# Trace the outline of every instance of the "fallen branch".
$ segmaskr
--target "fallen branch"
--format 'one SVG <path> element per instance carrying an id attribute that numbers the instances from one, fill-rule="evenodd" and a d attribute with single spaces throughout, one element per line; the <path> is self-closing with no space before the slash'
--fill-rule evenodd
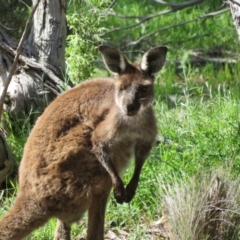
<path id="1" fill-rule="evenodd" d="M 56 75 L 53 71 L 49 69 L 49 67 L 39 63 L 32 59 L 22 55 L 19 55 L 19 60 L 21 61 L 27 65 L 33 68 L 41 70 L 47 76 L 56 84 L 60 86 L 64 85 L 63 84 L 62 80 L 56 76 Z M 0 45 L 0 49 L 1 49 L 6 52 L 14 56 L 18 53 L 6 44 L 3 42 L 1 42 Z M 52 66 L 51 67 L 52 69 Z"/>
<path id="2" fill-rule="evenodd" d="M 230 64 L 239 62 L 240 59 L 237 60 L 232 58 L 224 58 L 214 57 L 210 57 L 200 56 L 199 53 L 195 52 L 190 53 L 190 56 L 192 56 L 198 59 L 202 62 L 206 62 L 221 63 L 228 63 Z"/>

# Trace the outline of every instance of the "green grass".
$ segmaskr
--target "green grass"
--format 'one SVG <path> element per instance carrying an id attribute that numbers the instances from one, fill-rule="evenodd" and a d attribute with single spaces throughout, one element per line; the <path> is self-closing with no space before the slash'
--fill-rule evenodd
<path id="1" fill-rule="evenodd" d="M 166 195 L 172 199 L 176 196 L 178 188 L 191 189 L 193 194 L 199 193 L 200 186 L 196 184 L 191 185 L 196 179 L 200 181 L 200 177 L 209 172 L 220 168 L 229 169 L 232 181 L 238 181 L 240 170 L 240 124 L 239 63 L 231 65 L 209 63 L 200 67 L 195 67 L 189 63 L 191 49 L 198 48 L 208 49 L 213 48 L 235 52 L 239 52 L 239 42 L 229 13 L 225 13 L 206 20 L 202 20 L 177 28 L 173 28 L 155 35 L 137 46 L 123 47 L 126 54 L 132 60 L 139 59 L 139 53 L 146 51 L 151 45 L 167 44 L 169 48 L 166 66 L 157 78 L 154 105 L 159 127 L 159 135 L 171 140 L 178 145 L 156 144 L 152 150 L 142 172 L 138 189 L 135 197 L 132 202 L 128 204 L 118 205 L 111 194 L 107 210 L 105 225 L 106 231 L 110 230 L 116 233 L 120 238 L 133 239 L 160 239 L 159 235 L 151 233 L 151 224 L 162 217 L 163 205 L 166 209 Z M 162 27 L 185 21 L 215 10 L 223 1 L 210 0 L 194 7 L 155 19 L 145 23 L 136 28 L 110 34 L 103 37 L 117 47 L 122 47 L 130 41 L 136 40 L 143 35 Z M 156 3 L 129 1 L 120 1 L 113 6 L 116 12 L 127 15 L 147 15 L 165 9 Z M 31 128 L 26 121 L 17 137 L 11 133 L 8 138 L 9 144 L 15 155 L 18 162 L 21 158 L 24 144 Z M 45 240 L 52 238 L 56 221 L 53 219 L 35 232 L 27 239 Z M 106 21 L 101 22 L 101 27 L 109 29 L 128 25 L 135 22 L 135 20 L 120 19 L 110 16 Z M 7 196 L 0 199 L 0 216 L 5 214 L 14 200 L 16 185 L 15 190 L 9 189 Z M 73 239 L 78 239 L 86 234 L 86 215 L 81 222 L 73 225 L 72 233 Z M 133 170 L 132 165 L 124 177 L 125 184 L 130 180 Z M 96 75 L 102 75 L 102 70 L 97 70 Z M 175 65 L 176 60 L 180 61 L 180 65 Z M 181 152 L 178 146 L 183 147 Z"/>
<path id="2" fill-rule="evenodd" d="M 159 235 L 151 232 L 151 224 L 162 217 L 162 208 L 166 194 L 166 189 L 172 189 L 176 186 L 187 186 L 196 175 L 202 172 L 207 172 L 211 169 L 222 167 L 227 169 L 231 168 L 231 174 L 237 181 L 240 170 L 240 113 L 239 94 L 236 90 L 237 80 L 237 71 L 231 73 L 234 83 L 225 84 L 224 79 L 228 78 L 229 72 L 226 66 L 223 71 L 217 73 L 213 71 L 213 66 L 209 65 L 201 70 L 202 77 L 207 78 L 209 82 L 198 83 L 199 72 L 195 73 L 195 69 L 189 69 L 182 82 L 178 82 L 172 66 L 166 67 L 158 77 L 156 81 L 156 96 L 154 106 L 159 128 L 159 135 L 171 140 L 178 145 L 156 144 L 152 150 L 142 172 L 138 189 L 135 197 L 130 204 L 118 205 L 111 194 L 107 210 L 105 225 L 106 231 L 111 230 L 118 236 L 129 239 L 160 239 Z M 8 141 L 18 160 L 20 160 L 25 142 L 31 128 L 27 123 L 18 136 L 10 134 Z M 54 233 L 56 221 L 54 218 L 27 238 L 39 240 L 51 239 Z M 15 190 L 9 189 L 8 197 L 1 199 L 0 216 L 5 214 L 14 200 L 16 185 Z M 74 224 L 72 233 L 73 239 L 78 239 L 86 234 L 86 217 L 78 224 Z M 133 170 L 133 166 L 127 170 L 124 180 L 125 184 L 130 180 Z M 169 96 L 174 96 L 173 104 L 169 104 Z M 175 192 L 169 192 L 173 198 Z M 172 83 L 174 77 L 176 82 Z M 180 145 L 183 150 L 179 150 Z"/>
<path id="3" fill-rule="evenodd" d="M 159 219 L 162 215 L 161 210 L 162 200 L 165 193 L 166 186 L 174 186 L 176 180 L 186 182 L 184 179 L 191 178 L 200 172 L 205 172 L 210 169 L 222 167 L 227 169 L 231 167 L 233 176 L 238 176 L 240 171 L 240 136 L 239 123 L 240 117 L 239 100 L 231 96 L 229 92 L 223 95 L 219 89 L 219 94 L 204 100 L 200 97 L 191 99 L 190 95 L 185 95 L 185 102 L 177 101 L 176 107 L 169 110 L 166 104 L 162 101 L 155 101 L 155 109 L 158 121 L 159 129 L 159 134 L 171 140 L 182 147 L 184 151 L 181 151 L 175 146 L 164 144 L 156 144 L 153 149 L 149 158 L 146 163 L 142 172 L 138 190 L 136 195 L 132 202 L 128 204 L 119 205 L 114 201 L 112 194 L 109 202 L 106 217 L 106 229 L 110 229 L 120 236 L 122 229 L 128 233 L 128 239 L 146 239 L 154 239 L 149 233 L 149 227 L 152 222 Z M 33 233 L 31 239 L 50 239 L 54 232 L 55 224 L 55 220 L 51 220 L 48 224 Z M 87 225 L 82 221 L 79 226 L 75 224 L 73 227 L 73 236 L 78 237 Z M 12 198 L 6 198 L 4 204 L 4 208 L 1 208 L 1 214 L 4 214 L 12 202 Z M 132 166 L 126 173 L 124 180 L 127 184 L 132 174 Z"/>
<path id="4" fill-rule="evenodd" d="M 235 29 L 232 22 L 230 11 L 213 17 L 212 18 L 202 19 L 177 27 L 172 28 L 159 32 L 136 45 L 128 45 L 129 42 L 138 40 L 141 37 L 162 28 L 188 21 L 209 13 L 216 11 L 222 4 L 222 0 L 210 0 L 210 1 L 199 4 L 193 7 L 186 8 L 180 11 L 157 17 L 143 23 L 134 28 L 118 31 L 104 35 L 105 39 L 116 46 L 125 50 L 129 56 L 136 56 L 136 51 L 146 50 L 150 46 L 165 44 L 171 48 L 171 55 L 173 59 L 180 58 L 185 54 L 187 49 L 201 48 L 205 49 L 214 48 L 236 51 L 236 48 L 239 49 L 238 40 Z M 113 5 L 113 11 L 117 14 L 128 16 L 145 16 L 166 10 L 169 8 L 153 1 L 142 0 L 144 1 L 121 1 Z M 142 19 L 130 18 L 119 18 L 115 16 L 109 16 L 107 20 L 101 23 L 103 27 L 105 27 L 110 30 L 125 27 L 136 23 Z M 183 3 L 183 0 L 177 0 L 170 3 Z"/>
<path id="5" fill-rule="evenodd" d="M 145 227 L 154 220 L 159 219 L 161 215 L 161 207 L 162 197 L 166 185 L 173 185 L 176 179 L 182 179 L 189 178 L 202 171 L 204 172 L 215 167 L 216 169 L 220 167 L 231 168 L 233 176 L 238 176 L 240 171 L 240 163 L 239 128 L 238 126 L 240 114 L 238 101 L 233 99 L 229 96 L 224 96 L 218 95 L 207 101 L 203 101 L 198 99 L 192 100 L 180 105 L 176 108 L 169 111 L 163 103 L 157 102 L 155 108 L 158 117 L 160 133 L 164 136 L 183 147 L 184 151 L 179 151 L 175 146 L 161 145 L 155 146 L 143 170 L 142 175 L 137 194 L 131 203 L 126 206 L 119 206 L 115 204 L 114 199 L 110 201 L 107 218 L 107 221 L 112 221 L 120 227 L 126 228 L 133 234 L 137 234 L 136 228 L 145 222 Z M 131 171 L 126 175 L 126 181 L 129 179 Z"/>
<path id="6" fill-rule="evenodd" d="M 239 220 L 240 216 L 239 206 L 240 202 L 240 185 L 239 178 L 234 178 L 231 173 L 232 167 L 225 167 L 214 168 L 216 167 L 200 172 L 192 177 L 184 177 L 183 179 L 175 178 L 173 184 L 164 185 L 165 189 L 164 188 L 165 193 L 161 196 L 163 201 L 162 210 L 164 217 L 168 223 L 169 235 L 171 240 L 212 239 L 227 239 L 231 240 L 239 239 L 240 235 L 240 224 Z"/>

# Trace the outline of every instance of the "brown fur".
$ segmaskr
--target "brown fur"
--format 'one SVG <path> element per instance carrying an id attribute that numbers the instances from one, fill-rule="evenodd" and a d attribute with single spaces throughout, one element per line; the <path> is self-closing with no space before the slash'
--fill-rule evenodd
<path id="1" fill-rule="evenodd" d="M 17 240 L 21 239 L 43 224 L 50 218 L 54 217 L 58 218 L 58 222 L 54 240 L 70 240 L 70 225 L 81 218 L 85 211 L 89 212 L 87 238 L 89 240 L 103 240 L 104 230 L 104 218 L 107 201 L 111 188 L 114 187 L 114 195 L 118 203 L 129 202 L 133 197 L 136 190 L 142 166 L 149 153 L 157 132 L 155 119 L 151 104 L 153 96 L 153 74 L 156 73 L 147 69 L 160 70 L 164 62 L 167 51 L 166 47 L 159 47 L 149 51 L 144 55 L 143 62 L 151 67 L 141 70 L 140 65 L 136 66 L 130 64 L 121 52 L 114 48 L 105 46 L 99 46 L 108 69 L 118 74 L 117 79 L 99 78 L 87 81 L 61 95 L 47 107 L 45 111 L 37 121 L 27 141 L 19 170 L 19 190 L 14 204 L 10 210 L 0 222 L 0 240 Z M 135 170 L 131 180 L 125 189 L 120 177 L 127 166 L 131 156 L 135 156 Z"/>

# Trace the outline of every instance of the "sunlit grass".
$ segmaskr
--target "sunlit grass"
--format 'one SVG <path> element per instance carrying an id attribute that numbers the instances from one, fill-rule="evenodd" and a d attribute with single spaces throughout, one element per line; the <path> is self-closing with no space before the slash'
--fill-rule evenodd
<path id="1" fill-rule="evenodd" d="M 171 140 L 175 143 L 182 147 L 181 152 L 175 145 L 161 144 L 156 144 L 152 150 L 149 158 L 146 162 L 142 173 L 138 189 L 135 197 L 131 203 L 121 205 L 117 204 L 112 195 L 109 202 L 106 217 L 106 229 L 110 229 L 120 236 L 120 230 L 124 230 L 129 234 L 127 239 L 139 239 L 140 235 L 146 239 L 151 239 L 147 230 L 150 224 L 161 217 L 161 213 L 162 197 L 165 192 L 166 186 L 171 186 L 175 184 L 177 178 L 179 180 L 187 178 L 190 179 L 196 174 L 202 171 L 204 172 L 214 168 L 227 167 L 231 166 L 233 176 L 238 177 L 240 170 L 240 132 L 239 128 L 240 112 L 239 100 L 232 96 L 231 92 L 219 89 L 219 93 L 214 96 L 206 98 L 201 97 L 202 91 L 198 88 L 199 96 L 193 99 L 187 90 L 184 103 L 179 96 L 176 100 L 176 106 L 170 109 L 163 101 L 156 101 L 154 106 L 159 126 L 159 135 Z M 56 221 L 53 219 L 44 226 L 33 233 L 30 239 L 50 239 L 53 235 Z M 81 221 L 80 225 L 76 224 L 73 227 L 73 237 L 83 236 L 86 229 L 86 221 Z M 12 203 L 14 198 L 10 197 L 6 198 L 2 197 L 2 205 L 0 214 L 3 215 Z M 130 180 L 134 166 L 132 166 L 126 173 L 124 180 L 126 184 Z"/>

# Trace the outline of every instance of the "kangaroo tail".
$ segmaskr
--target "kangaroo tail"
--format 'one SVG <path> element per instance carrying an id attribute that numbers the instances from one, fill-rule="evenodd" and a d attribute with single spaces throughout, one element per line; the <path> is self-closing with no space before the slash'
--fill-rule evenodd
<path id="1" fill-rule="evenodd" d="M 16 199 L 15 203 L 10 210 L 0 221 L 0 240 L 19 240 L 23 238 L 29 234 L 35 229 L 42 225 L 48 220 L 49 216 L 37 202 L 38 201 L 33 201 L 30 197 L 29 199 L 25 196 L 20 196 L 18 195 Z"/>

